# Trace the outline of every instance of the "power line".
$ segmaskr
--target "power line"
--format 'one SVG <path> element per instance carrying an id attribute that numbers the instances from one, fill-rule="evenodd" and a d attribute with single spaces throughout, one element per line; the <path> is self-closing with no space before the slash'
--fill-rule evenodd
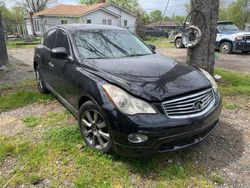
<path id="1" fill-rule="evenodd" d="M 162 17 L 160 24 L 161 27 L 163 21 L 168 7 L 170 0 L 167 0 L 167 3 L 163 14 Z"/>

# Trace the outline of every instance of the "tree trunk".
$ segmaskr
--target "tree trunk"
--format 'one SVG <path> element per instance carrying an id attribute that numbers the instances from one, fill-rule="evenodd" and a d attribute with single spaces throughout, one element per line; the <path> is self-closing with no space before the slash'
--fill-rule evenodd
<path id="1" fill-rule="evenodd" d="M 215 54 L 215 44 L 217 32 L 217 25 L 219 10 L 219 0 L 191 0 L 191 11 L 196 10 L 200 11 L 204 14 L 204 18 L 201 13 L 194 12 L 191 16 L 191 25 L 193 25 L 198 26 L 201 30 L 203 34 L 203 36 L 200 43 L 196 47 L 192 48 L 188 48 L 187 56 L 187 64 L 191 65 L 195 67 L 204 69 L 210 73 L 212 75 L 214 74 Z"/>

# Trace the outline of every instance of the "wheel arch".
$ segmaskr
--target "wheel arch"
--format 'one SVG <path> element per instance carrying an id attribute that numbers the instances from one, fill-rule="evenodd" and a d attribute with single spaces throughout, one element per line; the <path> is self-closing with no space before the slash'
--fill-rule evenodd
<path id="1" fill-rule="evenodd" d="M 233 41 L 232 41 L 228 39 L 222 39 L 221 41 L 220 39 L 219 46 L 220 49 L 221 44 L 225 42 L 227 42 L 231 44 L 233 47 Z"/>

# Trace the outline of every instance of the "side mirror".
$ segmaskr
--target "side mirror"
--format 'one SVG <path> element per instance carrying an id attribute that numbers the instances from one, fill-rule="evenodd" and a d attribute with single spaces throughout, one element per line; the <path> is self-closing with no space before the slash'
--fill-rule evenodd
<path id="1" fill-rule="evenodd" d="M 156 49 L 156 46 L 155 46 L 151 44 L 147 44 L 149 48 L 153 51 L 157 50 Z"/>
<path id="2" fill-rule="evenodd" d="M 51 52 L 53 57 L 58 58 L 66 58 L 68 55 L 66 48 L 62 47 L 58 47 L 53 49 L 52 50 Z"/>

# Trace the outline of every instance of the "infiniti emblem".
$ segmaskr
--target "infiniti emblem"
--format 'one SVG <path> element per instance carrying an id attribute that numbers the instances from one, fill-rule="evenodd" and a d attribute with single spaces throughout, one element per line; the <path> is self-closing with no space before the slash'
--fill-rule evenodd
<path id="1" fill-rule="evenodd" d="M 195 102 L 193 106 L 195 110 L 202 109 L 204 104 L 203 101 L 198 101 L 196 102 Z"/>

